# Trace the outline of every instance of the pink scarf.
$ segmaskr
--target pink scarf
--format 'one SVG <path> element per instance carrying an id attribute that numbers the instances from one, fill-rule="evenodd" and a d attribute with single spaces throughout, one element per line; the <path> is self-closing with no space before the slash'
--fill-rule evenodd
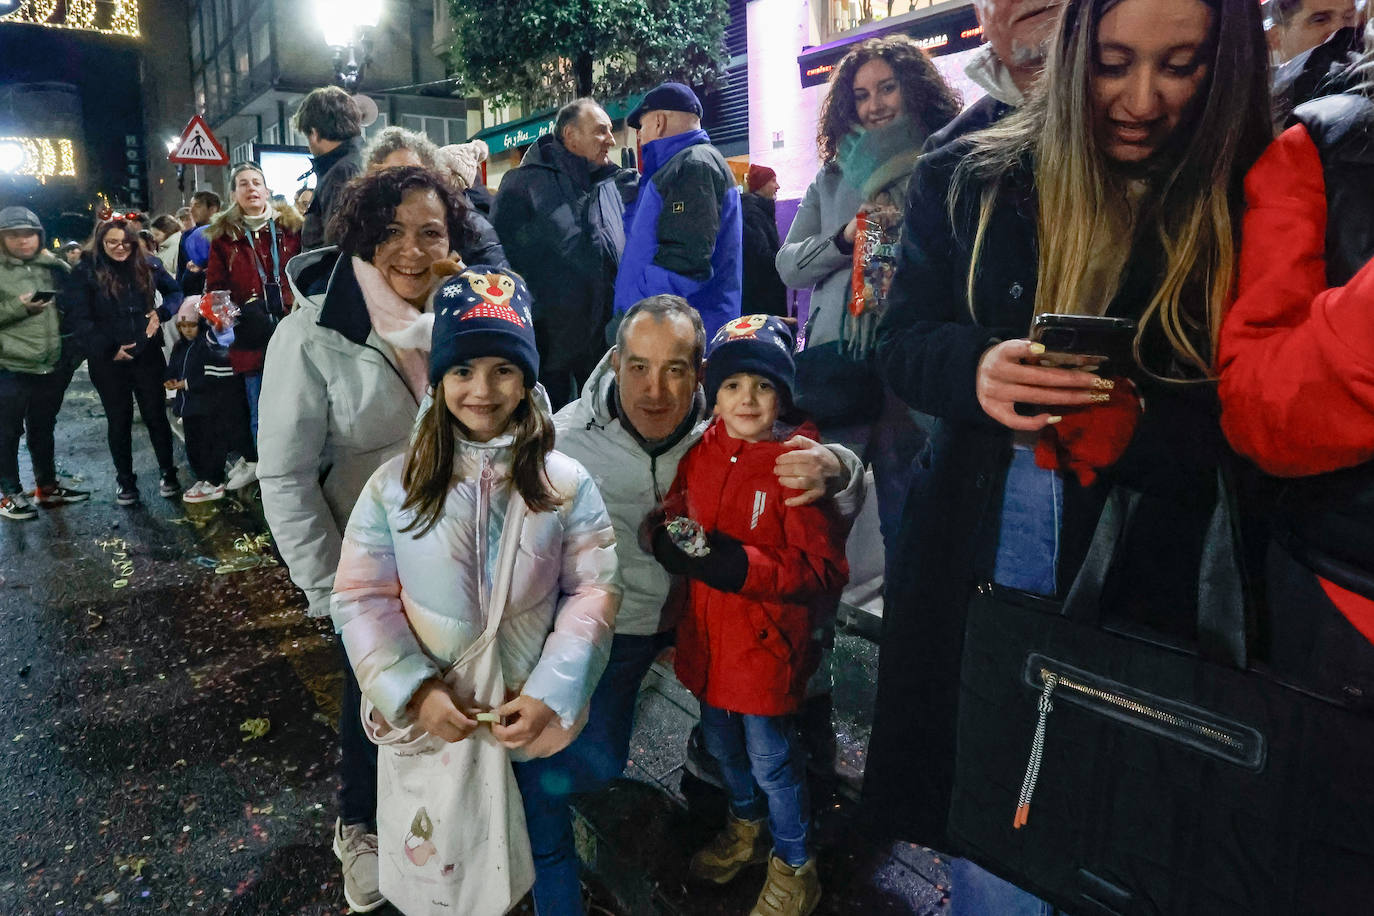
<path id="1" fill-rule="evenodd" d="M 421 312 L 394 292 L 376 268 L 354 256 L 352 265 L 366 304 L 373 329 L 393 350 L 408 386 L 417 401 L 422 400 L 428 388 L 429 364 L 429 353 L 434 317 L 427 302 L 426 311 Z"/>

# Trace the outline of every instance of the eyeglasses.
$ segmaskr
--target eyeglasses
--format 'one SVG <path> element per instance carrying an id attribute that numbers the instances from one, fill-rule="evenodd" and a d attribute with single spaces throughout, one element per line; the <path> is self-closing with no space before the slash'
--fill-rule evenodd
<path id="1" fill-rule="evenodd" d="M 114 240 L 106 239 L 104 243 L 105 247 L 110 248 L 128 248 L 132 247 L 132 243 L 127 240 Z"/>

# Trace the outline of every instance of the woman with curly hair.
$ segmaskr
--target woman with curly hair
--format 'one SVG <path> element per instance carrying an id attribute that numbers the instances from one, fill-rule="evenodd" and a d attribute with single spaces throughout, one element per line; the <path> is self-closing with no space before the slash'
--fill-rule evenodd
<path id="1" fill-rule="evenodd" d="M 472 262 L 505 267 L 510 266 L 493 225 L 474 205 L 465 187 L 456 183 L 447 157 L 424 135 L 395 126 L 380 131 L 369 143 L 364 152 L 365 168 L 370 171 L 401 166 L 418 166 L 435 171 L 444 178 L 468 206 L 467 222 L 474 236 Z"/>
<path id="2" fill-rule="evenodd" d="M 310 616 L 326 618 L 344 528 L 364 483 L 383 462 L 403 452 L 428 385 L 428 360 L 433 320 L 430 300 L 446 269 L 434 270 L 436 263 L 471 258 L 472 237 L 463 200 L 437 174 L 423 167 L 398 167 L 368 172 L 349 184 L 328 228 L 340 244 L 297 256 L 286 267 L 297 308 L 278 325 L 266 357 L 263 381 L 274 396 L 261 402 L 258 473 L 267 520 L 294 582 L 307 594 Z M 359 717 L 361 691 L 341 651 L 346 687 L 340 723 L 341 761 L 340 813 L 333 846 L 343 865 L 345 896 L 352 909 L 365 912 L 379 905 L 375 828 L 376 794 L 376 748 L 365 737 Z"/>
<path id="3" fill-rule="evenodd" d="M 798 386 L 801 391 L 827 389 L 832 409 L 813 403 L 808 406 L 827 441 L 845 444 L 873 466 L 884 544 L 894 537 L 909 465 L 923 438 L 913 418 L 890 394 L 875 400 L 866 386 L 839 385 L 829 371 L 837 359 L 861 365 L 868 359 L 867 328 L 878 315 L 855 318 L 849 314 L 856 235 L 861 221 L 883 229 L 899 227 L 907 182 L 927 136 L 944 126 L 960 112 L 959 99 L 914 40 L 902 35 L 864 41 L 843 58 L 834 70 L 819 120 L 817 144 L 822 166 L 808 188 L 775 263 L 787 287 L 812 290 L 805 345 L 810 354 L 797 360 Z M 850 390 L 856 404 L 838 403 L 847 394 Z"/>

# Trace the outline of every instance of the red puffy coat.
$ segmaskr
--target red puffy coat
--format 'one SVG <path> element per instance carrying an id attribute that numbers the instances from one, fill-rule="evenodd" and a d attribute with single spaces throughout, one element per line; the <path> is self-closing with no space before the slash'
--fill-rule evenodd
<path id="1" fill-rule="evenodd" d="M 751 715 L 782 715 L 796 711 L 819 656 L 812 637 L 817 599 L 829 596 L 831 605 L 848 578 L 841 523 L 816 506 L 786 508 L 784 500 L 798 493 L 782 489 L 773 471 L 776 458 L 788 449 L 778 442 L 749 443 L 731 438 L 717 421 L 682 460 L 665 505 L 668 516 L 687 515 L 710 531 L 717 530 L 743 542 L 750 567 L 740 593 L 723 593 L 694 580 L 689 583 L 688 608 L 677 628 L 675 669 L 679 680 L 699 698 L 718 708 Z"/>
<path id="2" fill-rule="evenodd" d="M 228 290 L 234 303 L 241 305 L 254 296 L 262 297 L 262 278 L 254 264 L 255 252 L 264 275 L 270 280 L 272 272 L 272 234 L 267 226 L 254 233 L 247 232 L 240 218 L 236 221 L 237 206 L 217 218 L 206 233 L 212 243 L 206 269 L 205 291 Z M 284 305 L 288 312 L 293 304 L 292 290 L 286 278 L 286 263 L 301 250 L 301 219 L 293 207 L 276 211 L 279 275 Z M 236 374 L 262 371 L 265 350 L 249 350 L 231 346 L 228 355 Z"/>
<path id="3" fill-rule="evenodd" d="M 1273 143 L 1248 174 L 1245 184 L 1248 207 L 1244 220 L 1239 294 L 1222 327 L 1218 358 L 1223 429 L 1233 446 L 1269 473 L 1283 477 L 1307 476 L 1374 461 L 1374 262 L 1367 264 L 1343 287 L 1327 288 L 1325 261 L 1327 210 L 1323 169 L 1319 151 L 1303 126 L 1294 126 Z M 1321 582 L 1329 598 L 1366 637 L 1374 642 L 1374 602 L 1325 581 Z"/>

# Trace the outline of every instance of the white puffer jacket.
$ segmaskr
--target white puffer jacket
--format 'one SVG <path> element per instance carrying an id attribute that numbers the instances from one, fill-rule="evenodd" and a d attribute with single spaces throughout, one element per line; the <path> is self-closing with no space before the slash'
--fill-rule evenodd
<path id="1" fill-rule="evenodd" d="M 402 455 L 387 461 L 372 475 L 356 503 L 346 529 L 331 602 L 332 615 L 364 693 L 393 726 L 410 725 L 404 707 L 424 680 L 440 675 L 483 632 L 509 500 L 518 497 L 510 484 L 511 437 L 500 437 L 488 443 L 459 442 L 455 477 L 438 524 L 424 535 L 401 531 L 415 519 L 413 511 L 403 511 Z M 556 451 L 547 455 L 547 474 L 562 503 L 555 511 L 526 514 L 519 538 L 508 602 L 497 636 L 507 688 L 544 701 L 570 729 L 586 705 L 607 661 L 620 595 L 613 529 L 595 484 L 579 463 Z"/>
<path id="2" fill-rule="evenodd" d="M 297 256 L 286 266 L 297 308 L 279 323 L 267 349 L 259 414 L 257 475 L 261 483 L 264 513 L 294 582 L 306 593 L 311 617 L 326 617 L 343 527 L 365 482 L 383 462 L 405 450 L 420 405 L 407 386 L 394 350 L 371 328 L 363 292 L 355 278 L 350 261 L 329 247 Z"/>

